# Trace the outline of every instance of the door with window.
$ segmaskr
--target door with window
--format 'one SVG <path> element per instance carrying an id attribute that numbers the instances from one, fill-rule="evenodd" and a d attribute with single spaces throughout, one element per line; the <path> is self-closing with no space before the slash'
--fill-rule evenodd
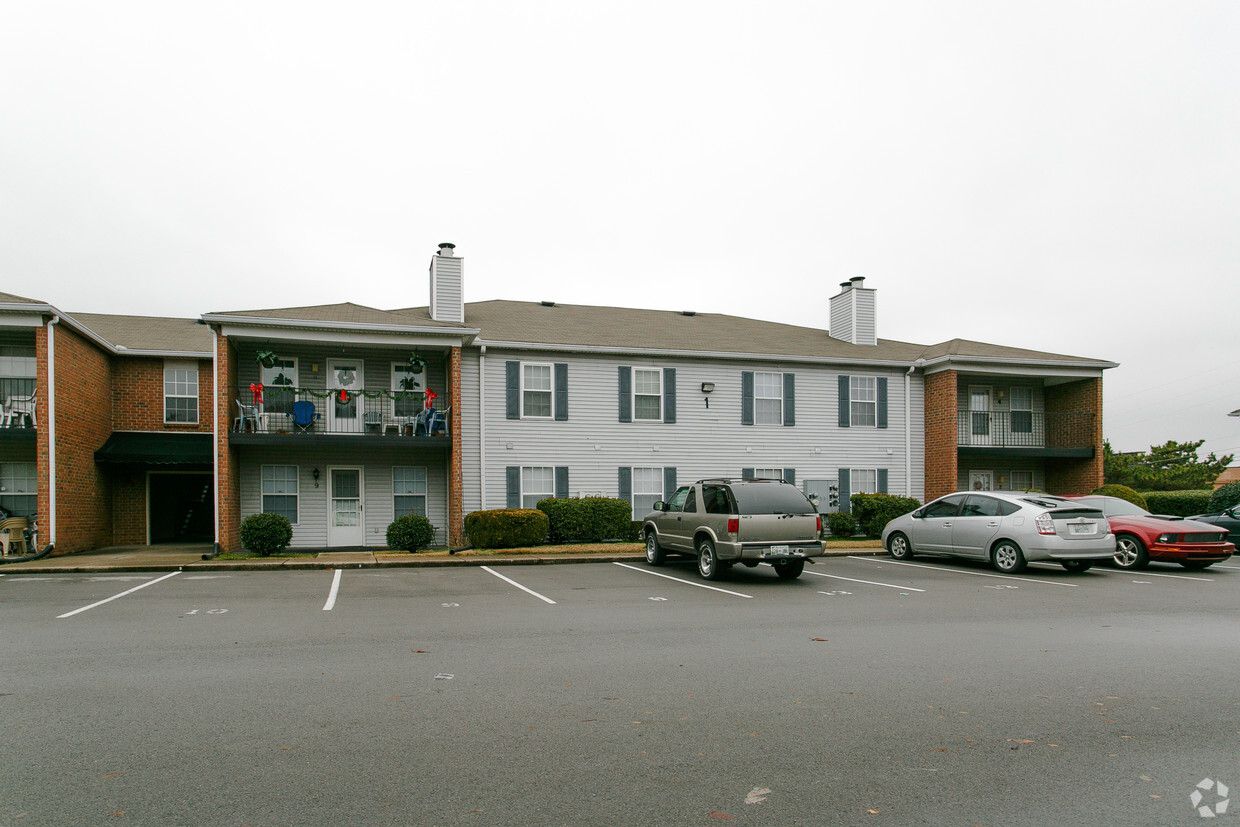
<path id="1" fill-rule="evenodd" d="M 970 391 L 970 445 L 991 445 L 991 388 L 987 386 L 971 386 Z"/>
<path id="2" fill-rule="evenodd" d="M 327 402 L 328 428 L 331 433 L 361 434 L 365 432 L 364 415 L 364 397 L 360 394 L 364 387 L 364 367 L 361 360 L 334 360 L 329 363 L 328 388 L 332 393 Z"/>
<path id="3" fill-rule="evenodd" d="M 363 485 L 363 472 L 361 468 L 346 468 L 334 467 L 328 469 L 328 494 L 329 502 L 328 525 L 328 547 L 347 546 L 364 546 L 364 509 L 362 497 Z"/>
<path id="4" fill-rule="evenodd" d="M 993 490 L 993 472 L 989 471 L 970 471 L 969 482 L 969 490 L 974 491 L 989 491 Z"/>

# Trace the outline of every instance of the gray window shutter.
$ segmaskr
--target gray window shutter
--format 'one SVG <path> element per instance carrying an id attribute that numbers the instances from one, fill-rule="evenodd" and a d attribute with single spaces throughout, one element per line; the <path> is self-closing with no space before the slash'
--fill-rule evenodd
<path id="1" fill-rule="evenodd" d="M 554 471 L 555 485 L 555 494 L 556 498 L 567 498 L 569 494 L 568 466 L 556 466 Z"/>
<path id="2" fill-rule="evenodd" d="M 876 379 L 877 393 L 876 414 L 877 422 L 877 428 L 884 429 L 888 427 L 888 379 L 885 377 L 880 377 Z"/>
<path id="3" fill-rule="evenodd" d="M 677 488 L 677 469 L 674 467 L 664 467 L 663 471 L 664 477 L 664 499 L 670 498 Z"/>
<path id="4" fill-rule="evenodd" d="M 755 477 L 755 468 L 742 468 L 742 480 L 753 480 Z"/>
<path id="5" fill-rule="evenodd" d="M 521 493 L 520 488 L 521 478 L 520 467 L 516 466 L 508 466 L 506 469 L 506 484 L 507 494 L 506 507 L 512 509 L 517 509 L 521 507 Z"/>
<path id="6" fill-rule="evenodd" d="M 783 373 L 783 390 L 784 398 L 783 402 L 784 416 L 784 426 L 791 426 L 795 425 L 795 373 Z"/>
<path id="7" fill-rule="evenodd" d="M 850 469 L 846 468 L 842 468 L 838 470 L 839 504 L 838 508 L 841 513 L 850 513 Z"/>
<path id="8" fill-rule="evenodd" d="M 619 422 L 632 422 L 632 377 L 631 366 L 619 366 Z"/>
<path id="9" fill-rule="evenodd" d="M 516 361 L 507 361 L 505 365 L 506 377 L 506 419 L 520 419 L 520 363 Z"/>
<path id="10" fill-rule="evenodd" d="M 843 428 L 850 427 L 850 377 L 847 375 L 839 375 L 838 379 L 839 397 L 838 425 Z"/>
<path id="11" fill-rule="evenodd" d="M 676 423 L 676 369 L 667 367 L 663 371 L 663 401 L 664 412 L 663 422 L 668 423 Z"/>
<path id="12" fill-rule="evenodd" d="M 790 484 L 796 485 L 796 473 L 794 468 L 783 468 L 784 481 Z"/>
<path id="13" fill-rule="evenodd" d="M 568 421 L 568 382 L 567 377 L 568 365 L 564 363 L 555 363 L 553 367 L 555 395 L 555 402 L 554 419 L 558 421 Z"/>
<path id="14" fill-rule="evenodd" d="M 755 388 L 753 371 L 742 371 L 742 425 L 754 425 L 754 390 Z"/>
<path id="15" fill-rule="evenodd" d="M 618 478 L 619 498 L 626 500 L 632 505 L 632 467 L 618 467 Z"/>
<path id="16" fill-rule="evenodd" d="M 878 493 L 887 494 L 888 493 L 888 469 L 882 468 L 877 469 L 877 487 Z"/>

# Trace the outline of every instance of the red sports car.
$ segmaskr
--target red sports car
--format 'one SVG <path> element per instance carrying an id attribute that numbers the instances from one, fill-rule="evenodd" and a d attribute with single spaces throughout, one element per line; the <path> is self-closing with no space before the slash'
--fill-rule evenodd
<path id="1" fill-rule="evenodd" d="M 1123 499 L 1107 496 L 1084 496 L 1071 498 L 1102 509 L 1116 537 L 1117 544 L 1114 565 L 1122 569 L 1144 569 L 1151 560 L 1177 563 L 1189 570 L 1199 570 L 1230 557 L 1235 551 L 1235 545 L 1227 541 L 1228 531 L 1217 526 L 1173 516 L 1155 515 Z"/>

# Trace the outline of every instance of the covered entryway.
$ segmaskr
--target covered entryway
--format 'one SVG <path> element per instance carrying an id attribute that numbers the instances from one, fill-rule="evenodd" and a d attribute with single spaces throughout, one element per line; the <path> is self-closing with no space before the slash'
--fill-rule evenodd
<path id="1" fill-rule="evenodd" d="M 184 473 L 150 472 L 148 476 L 148 530 L 150 544 L 210 542 L 214 537 L 214 512 L 213 479 L 210 473 Z"/>
<path id="2" fill-rule="evenodd" d="M 106 471 L 112 499 L 112 541 L 119 544 L 211 543 L 215 534 L 214 481 L 212 471 L 212 433 L 134 432 L 113 432 L 95 455 L 95 461 Z"/>

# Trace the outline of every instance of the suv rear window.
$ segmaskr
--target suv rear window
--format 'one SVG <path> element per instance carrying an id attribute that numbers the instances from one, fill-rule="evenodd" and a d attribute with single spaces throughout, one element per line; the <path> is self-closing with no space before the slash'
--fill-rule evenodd
<path id="1" fill-rule="evenodd" d="M 784 483 L 749 483 L 730 487 L 737 506 L 739 514 L 817 514 L 816 510 L 802 492 L 794 486 Z"/>

